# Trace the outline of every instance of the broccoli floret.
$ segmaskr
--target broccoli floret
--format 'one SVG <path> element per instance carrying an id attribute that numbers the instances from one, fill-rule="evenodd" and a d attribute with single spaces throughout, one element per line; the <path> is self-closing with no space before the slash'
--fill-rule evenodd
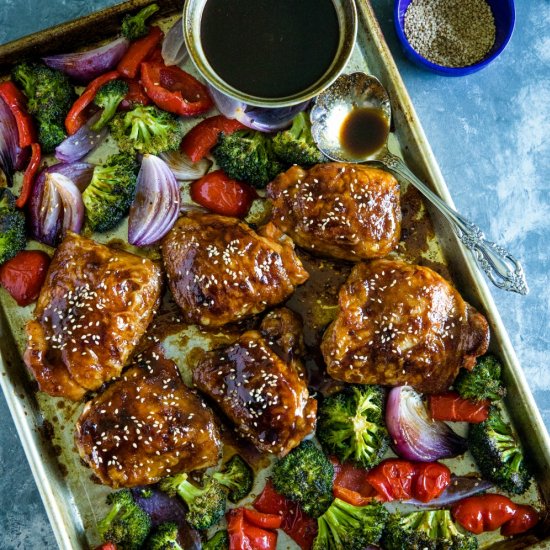
<path id="1" fill-rule="evenodd" d="M 9 189 L 5 188 L 0 188 L 0 265 L 13 257 L 20 251 L 24 249 L 26 245 L 25 222 L 25 215 L 15 207 L 15 198 Z"/>
<path id="2" fill-rule="evenodd" d="M 471 424 L 469 429 L 468 440 L 470 451 L 483 477 L 508 492 L 519 495 L 525 492 L 530 484 L 532 475 L 527 469 L 522 449 L 512 430 L 511 426 L 503 420 L 501 414 L 496 406 L 491 406 L 487 420 L 478 424 Z"/>
<path id="3" fill-rule="evenodd" d="M 322 403 L 319 409 L 317 435 L 321 444 L 327 453 L 336 455 L 342 462 L 351 461 L 364 468 L 372 468 L 380 462 L 389 445 L 389 436 L 384 422 L 383 407 L 384 394 L 381 387 L 365 385 L 363 386 L 351 386 L 342 391 L 327 397 Z"/>
<path id="4" fill-rule="evenodd" d="M 463 398 L 476 400 L 487 399 L 494 401 L 500 400 L 506 396 L 506 390 L 502 383 L 501 378 L 502 365 L 498 359 L 492 355 L 485 355 L 477 360 L 476 365 L 472 371 L 462 369 L 454 383 L 454 387 Z"/>
<path id="5" fill-rule="evenodd" d="M 104 84 L 98 91 L 94 99 L 94 103 L 103 109 L 100 117 L 91 127 L 92 130 L 97 131 L 101 130 L 114 116 L 119 105 L 128 92 L 129 87 L 127 83 L 119 79 L 115 79 Z"/>
<path id="6" fill-rule="evenodd" d="M 283 170 L 283 166 L 274 154 L 272 140 L 263 133 L 246 130 L 241 130 L 228 135 L 220 134 L 217 145 L 211 152 L 220 167 L 231 178 L 246 182 L 260 188 L 264 187 Z"/>
<path id="7" fill-rule="evenodd" d="M 179 528 L 177 524 L 172 522 L 166 522 L 159 525 L 148 539 L 145 545 L 145 550 L 184 550 L 177 540 Z"/>
<path id="8" fill-rule="evenodd" d="M 144 542 L 151 528 L 151 521 L 147 513 L 140 508 L 135 502 L 129 490 L 125 489 L 107 495 L 107 504 L 111 505 L 111 509 L 105 517 L 98 524 L 98 531 L 104 542 L 113 542 L 125 550 L 139 549 Z"/>
<path id="9" fill-rule="evenodd" d="M 389 514 L 380 503 L 374 503 L 364 506 L 355 506 L 336 498 L 324 514 L 318 518 L 318 533 L 313 544 L 312 550 L 362 550 L 370 544 L 377 544 L 381 538 Z"/>
<path id="10" fill-rule="evenodd" d="M 164 491 L 171 496 L 179 495 L 184 500 L 188 507 L 187 522 L 194 528 L 200 530 L 204 530 L 209 528 L 218 522 L 222 517 L 225 511 L 226 503 L 226 493 L 223 486 L 215 479 L 209 477 L 203 487 L 198 487 L 188 481 L 188 475 L 183 473 L 175 476 L 163 479 L 160 483 L 160 489 Z"/>
<path id="11" fill-rule="evenodd" d="M 83 200 L 86 211 L 88 225 L 92 230 L 101 232 L 110 230 L 117 225 L 128 212 L 135 193 L 138 167 L 138 163 L 130 154 L 120 153 L 109 157 L 104 166 L 96 166 L 90 183 L 83 193 Z"/>
<path id="12" fill-rule="evenodd" d="M 228 489 L 228 497 L 231 502 L 235 503 L 244 498 L 249 494 L 253 486 L 254 478 L 252 468 L 238 455 L 234 455 L 225 465 L 224 471 L 214 473 L 213 476 L 216 480 Z"/>
<path id="13" fill-rule="evenodd" d="M 474 535 L 461 533 L 452 520 L 450 510 L 436 510 L 434 511 L 420 511 L 403 515 L 399 514 L 392 515 L 388 521 L 384 535 L 384 549 L 389 550 L 418 550 L 422 549 L 433 550 L 474 550 L 478 548 L 478 542 Z"/>
<path id="14" fill-rule="evenodd" d="M 114 116 L 109 125 L 113 137 L 122 151 L 146 154 L 158 154 L 165 151 L 177 149 L 183 137 L 184 131 L 183 127 L 177 116 L 161 110 L 154 106 L 138 106 L 125 113 L 119 113 Z"/>
<path id="15" fill-rule="evenodd" d="M 229 550 L 229 539 L 228 532 L 225 530 L 218 532 L 210 539 L 205 543 L 203 543 L 202 548 L 204 550 Z"/>
<path id="16" fill-rule="evenodd" d="M 320 449 L 311 440 L 306 440 L 274 465 L 272 481 L 276 491 L 292 500 L 299 502 L 303 510 L 312 517 L 318 517 L 326 511 L 333 499 L 332 488 L 334 473 L 334 468 L 332 464 Z"/>
<path id="17" fill-rule="evenodd" d="M 12 75 L 14 81 L 21 85 L 28 100 L 27 108 L 29 113 L 35 116 L 38 122 L 39 130 L 38 138 L 44 152 L 48 153 L 53 151 L 55 147 L 65 139 L 64 120 L 73 103 L 75 96 L 74 90 L 67 76 L 61 72 L 38 63 L 22 63 L 13 68 Z"/>
<path id="18" fill-rule="evenodd" d="M 135 40 L 144 36 L 148 33 L 148 27 L 146 24 L 146 20 L 159 10 L 159 6 L 154 3 L 142 9 L 134 16 L 126 15 L 123 20 L 122 25 L 122 35 L 131 40 Z"/>
<path id="19" fill-rule="evenodd" d="M 311 124 L 307 115 L 303 111 L 293 119 L 292 126 L 288 129 L 277 134 L 273 139 L 273 149 L 275 153 L 283 162 L 291 165 L 296 164 L 302 166 L 309 166 L 320 163 L 325 162 L 325 157 L 318 149 L 313 139 L 311 132 Z"/>
<path id="20" fill-rule="evenodd" d="M 252 225 L 258 227 L 267 223 L 271 217 L 272 211 L 272 202 L 268 199 L 258 198 L 253 201 L 247 214 L 244 220 L 247 224 Z"/>

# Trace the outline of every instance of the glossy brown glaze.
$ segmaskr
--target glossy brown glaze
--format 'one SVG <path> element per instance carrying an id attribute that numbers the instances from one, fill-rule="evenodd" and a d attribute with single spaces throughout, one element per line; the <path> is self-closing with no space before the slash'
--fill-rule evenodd
<path id="1" fill-rule="evenodd" d="M 170 287 L 176 301 L 181 308 L 187 322 L 213 326 L 220 326 L 262 312 L 268 307 L 284 301 L 293 291 L 295 286 L 307 280 L 308 276 L 294 251 L 292 240 L 284 235 L 271 224 L 264 227 L 261 233 L 256 233 L 247 225 L 236 219 L 212 214 L 192 213 L 179 219 L 162 243 L 162 252 Z"/>
<path id="2" fill-rule="evenodd" d="M 309 396 L 303 369 L 297 366 L 297 358 L 285 362 L 259 330 L 246 331 L 233 345 L 206 354 L 195 370 L 193 380 L 197 387 L 216 402 L 232 423 L 239 434 L 250 441 L 261 451 L 283 456 L 315 430 L 317 401 Z M 282 336 L 271 333 L 268 337 L 279 343 L 283 342 Z M 294 354 L 290 349 L 283 352 L 288 358 Z M 300 336 L 294 335 L 286 341 L 296 341 Z M 287 321 L 282 321 L 280 326 L 289 326 Z"/>
<path id="3" fill-rule="evenodd" d="M 217 463 L 221 452 L 219 433 L 212 412 L 197 395 L 184 385 L 175 363 L 164 358 L 157 347 L 137 356 L 136 364 L 128 369 L 120 380 L 113 383 L 100 395 L 86 404 L 76 426 L 75 439 L 80 455 L 104 484 L 117 488 L 151 484 L 166 476 L 213 466 Z"/>
<path id="4" fill-rule="evenodd" d="M 484 317 L 462 299 L 458 292 L 438 274 L 428 268 L 389 260 L 377 260 L 372 262 L 358 264 L 340 291 L 339 298 L 340 312 L 323 337 L 321 349 L 330 375 L 337 380 L 354 383 L 391 385 L 411 385 L 420 391 L 435 393 L 446 390 L 452 383 L 461 367 L 473 368 L 476 357 L 486 352 L 489 339 L 488 324 Z"/>
<path id="5" fill-rule="evenodd" d="M 151 261 L 123 251 L 117 251 L 88 239 L 69 233 L 55 252 L 32 319 L 27 325 L 28 341 L 24 359 L 37 381 L 41 390 L 53 396 L 62 396 L 75 400 L 81 399 L 88 390 L 96 390 L 104 383 L 119 376 L 134 349 L 146 330 L 159 303 L 162 277 L 160 267 Z"/>
<path id="6" fill-rule="evenodd" d="M 273 201 L 272 221 L 284 232 L 291 236 L 296 244 L 318 255 L 354 261 L 385 256 L 397 246 L 400 234 L 401 214 L 398 182 L 391 174 L 377 168 L 341 163 L 318 164 L 307 171 L 296 165 L 280 175 L 268 185 L 268 195 Z"/>

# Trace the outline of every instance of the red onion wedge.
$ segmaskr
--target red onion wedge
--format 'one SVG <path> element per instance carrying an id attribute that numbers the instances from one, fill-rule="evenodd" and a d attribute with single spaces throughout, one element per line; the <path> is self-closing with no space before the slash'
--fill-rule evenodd
<path id="1" fill-rule="evenodd" d="M 450 458 L 463 454 L 467 448 L 467 443 L 465 439 L 454 432 L 446 422 L 432 420 L 429 415 L 421 396 L 411 386 L 400 386 L 392 389 L 389 394 L 386 407 L 386 426 L 393 442 L 392 446 L 397 455 L 402 458 L 424 462 L 430 462 L 445 458 Z"/>
<path id="2" fill-rule="evenodd" d="M 212 86 L 208 85 L 210 94 L 218 110 L 227 118 L 236 119 L 246 126 L 254 130 L 268 133 L 275 132 L 288 127 L 296 115 L 307 108 L 309 101 L 304 102 L 290 107 L 274 108 L 264 108 L 251 106 L 227 96 Z"/>
<path id="3" fill-rule="evenodd" d="M 176 65 L 181 67 L 189 58 L 189 54 L 186 47 L 183 36 L 183 30 L 182 19 L 178 18 L 165 36 L 162 45 L 161 55 L 166 65 Z"/>
<path id="4" fill-rule="evenodd" d="M 182 181 L 190 181 L 198 179 L 205 175 L 212 165 L 212 161 L 206 158 L 194 163 L 190 160 L 188 156 L 180 150 L 175 150 L 159 154 L 160 156 L 170 168 L 177 180 Z"/>
<path id="5" fill-rule="evenodd" d="M 78 227 L 79 217 L 81 211 L 83 221 L 84 213 L 80 208 L 77 200 L 71 198 L 76 192 L 72 187 L 64 192 L 68 212 L 66 218 L 64 208 L 63 199 L 55 183 L 59 178 L 53 180 L 47 177 L 52 174 L 57 174 L 65 177 L 75 186 L 80 193 L 85 189 L 92 177 L 94 166 L 87 163 L 61 163 L 45 168 L 38 176 L 34 184 L 29 205 L 31 235 L 38 241 L 51 246 L 55 246 L 61 237 L 64 224 Z"/>
<path id="6" fill-rule="evenodd" d="M 55 148 L 55 157 L 61 161 L 69 163 L 75 162 L 81 159 L 100 145 L 107 135 L 108 131 L 107 126 L 98 131 L 92 131 L 91 126 L 101 117 L 101 111 L 98 111 L 74 134 L 68 137 L 59 145 Z"/>
<path id="7" fill-rule="evenodd" d="M 103 46 L 94 49 L 78 52 L 48 56 L 42 58 L 45 64 L 51 68 L 59 70 L 66 74 L 79 83 L 86 84 L 95 78 L 108 71 L 114 69 L 129 47 L 129 40 L 125 38 L 121 37 Z"/>
<path id="8" fill-rule="evenodd" d="M 140 171 L 138 175 L 135 198 L 130 209 L 128 228 L 128 240 L 130 244 L 138 246 L 147 246 L 158 242 L 172 228 L 179 214 L 180 202 L 180 194 L 178 182 L 167 164 L 160 158 L 154 155 L 144 154 Z"/>
<path id="9" fill-rule="evenodd" d="M 63 211 L 62 232 L 69 230 L 80 234 L 84 220 L 84 205 L 81 192 L 72 180 L 65 176 L 56 172 L 52 172 L 46 176 L 46 186 L 53 184 L 59 195 L 62 205 Z"/>
<path id="10" fill-rule="evenodd" d="M 0 169 L 5 175 L 8 185 L 11 186 L 13 182 L 13 173 L 20 160 L 20 156 L 22 152 L 18 145 L 18 131 L 15 119 L 7 104 L 0 97 Z"/>

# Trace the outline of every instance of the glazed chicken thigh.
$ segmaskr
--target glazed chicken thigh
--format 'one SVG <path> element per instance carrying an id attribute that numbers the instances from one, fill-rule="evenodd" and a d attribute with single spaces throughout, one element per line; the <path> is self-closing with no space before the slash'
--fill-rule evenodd
<path id="1" fill-rule="evenodd" d="M 339 294 L 339 314 L 325 333 L 321 347 L 329 375 L 337 380 L 353 383 L 391 385 L 410 385 L 423 392 L 438 393 L 449 388 L 461 367 L 473 368 L 476 357 L 486 352 L 489 339 L 488 324 L 484 317 L 462 299 L 458 292 L 444 279 L 431 269 L 398 261 L 376 260 L 356 265 Z"/>
<path id="2" fill-rule="evenodd" d="M 237 219 L 212 214 L 190 213 L 177 221 L 162 243 L 163 258 L 171 290 L 187 321 L 204 325 L 219 326 L 261 312 L 270 306 L 280 303 L 293 293 L 295 286 L 307 281 L 308 275 L 294 251 L 292 241 L 271 224 L 266 225 L 259 234 Z"/>
<path id="3" fill-rule="evenodd" d="M 318 164 L 307 171 L 296 165 L 280 175 L 268 185 L 268 196 L 273 202 L 272 222 L 291 237 L 297 245 L 319 255 L 352 261 L 385 256 L 397 246 L 400 236 L 401 214 L 399 185 L 396 179 L 389 173 L 373 167 L 341 163 Z"/>
<path id="4" fill-rule="evenodd" d="M 221 409 L 232 422 L 237 432 L 250 441 L 261 451 L 283 456 L 315 430 L 317 401 L 309 396 L 303 369 L 296 355 L 301 349 L 301 327 L 291 311 L 284 309 L 273 312 L 267 316 L 259 331 L 253 330 L 245 332 L 235 343 L 225 348 L 208 353 L 197 366 L 193 375 L 195 385 L 218 404 Z M 299 328 L 300 334 L 294 331 Z"/>
<path id="5" fill-rule="evenodd" d="M 87 403 L 77 423 L 75 441 L 81 456 L 102 482 L 115 488 L 152 484 L 169 475 L 213 466 L 218 462 L 221 446 L 218 430 L 212 412 L 197 395 L 185 386 L 175 363 L 163 357 L 160 351 L 153 348 L 138 356 L 136 364 L 125 372 L 123 378 L 113 383 L 99 396 Z"/>

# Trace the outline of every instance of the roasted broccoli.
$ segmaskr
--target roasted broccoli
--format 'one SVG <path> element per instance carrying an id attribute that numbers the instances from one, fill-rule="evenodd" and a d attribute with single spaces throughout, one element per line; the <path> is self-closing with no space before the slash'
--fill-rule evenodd
<path id="1" fill-rule="evenodd" d="M 154 106 L 138 106 L 125 113 L 117 113 L 110 122 L 109 126 L 113 137 L 122 151 L 137 153 L 158 154 L 165 151 L 178 149 L 184 133 L 183 127 L 177 116 L 162 110 Z"/>
<path id="2" fill-rule="evenodd" d="M 483 477 L 494 483 L 499 487 L 513 494 L 523 494 L 529 486 L 532 477 L 525 464 L 524 456 L 520 445 L 514 434 L 510 425 L 505 422 L 496 406 L 491 406 L 488 419 L 481 423 L 470 425 L 468 437 L 469 449 Z"/>
<path id="3" fill-rule="evenodd" d="M 166 522 L 159 525 L 149 537 L 144 547 L 147 550 L 184 550 L 182 546 L 177 542 L 179 528 L 177 524 L 172 522 Z"/>
<path id="4" fill-rule="evenodd" d="M 211 152 L 220 167 L 229 177 L 246 182 L 260 188 L 264 187 L 283 170 L 283 166 L 274 154 L 272 140 L 263 133 L 250 130 L 240 130 L 229 135 L 221 133 L 217 144 Z"/>
<path id="5" fill-rule="evenodd" d="M 121 30 L 123 35 L 130 40 L 135 40 L 144 36 L 148 33 L 148 27 L 146 23 L 146 20 L 159 10 L 159 6 L 154 3 L 142 9 L 134 16 L 126 15 L 123 20 Z"/>
<path id="6" fill-rule="evenodd" d="M 140 548 L 144 542 L 151 528 L 151 521 L 148 515 L 134 502 L 131 492 L 127 489 L 108 494 L 107 499 L 107 504 L 111 505 L 111 509 L 105 517 L 98 524 L 98 530 L 103 541 L 115 543 L 125 550 L 131 550 Z"/>
<path id="7" fill-rule="evenodd" d="M 0 188 L 0 265 L 13 257 L 26 246 L 25 219 L 24 213 L 16 209 L 15 204 L 15 198 L 9 189 L 5 188 Z"/>
<path id="8" fill-rule="evenodd" d="M 398 514 L 392 515 L 388 521 L 384 535 L 384 549 L 389 550 L 474 550 L 478 548 L 478 543 L 476 537 L 470 533 L 464 534 L 459 531 L 453 521 L 449 510 L 437 510 L 433 511 L 420 511 L 402 515 Z"/>
<path id="9" fill-rule="evenodd" d="M 104 165 L 95 167 L 91 181 L 82 194 L 86 211 L 87 223 L 92 230 L 101 232 L 110 230 L 116 226 L 127 213 L 132 202 L 135 193 L 138 165 L 133 156 L 125 153 L 119 153 L 109 157 Z"/>
<path id="10" fill-rule="evenodd" d="M 95 104 L 103 109 L 99 118 L 91 127 L 92 130 L 97 131 L 101 130 L 114 116 L 118 107 L 128 92 L 129 87 L 127 83 L 119 79 L 115 79 L 108 82 L 101 87 L 96 94 L 94 101 Z"/>
<path id="11" fill-rule="evenodd" d="M 472 371 L 462 369 L 454 383 L 454 387 L 463 398 L 477 400 L 486 399 L 497 401 L 506 396 L 506 390 L 502 383 L 501 378 L 502 365 L 498 359 L 492 355 L 485 355 L 477 360 L 476 365 Z"/>
<path id="12" fill-rule="evenodd" d="M 225 465 L 224 471 L 214 473 L 213 476 L 216 480 L 228 489 L 228 497 L 231 502 L 235 503 L 244 498 L 249 494 L 252 488 L 254 480 L 254 475 L 251 467 L 238 455 L 234 455 Z"/>
<path id="13" fill-rule="evenodd" d="M 59 71 L 50 68 L 38 63 L 28 63 L 24 62 L 16 66 L 11 73 L 15 82 L 21 85 L 28 100 L 27 108 L 30 114 L 34 115 L 38 122 L 38 138 L 44 152 L 48 153 L 53 151 L 55 147 L 65 139 L 64 120 L 73 103 L 75 96 L 74 90 L 69 81 L 68 77 Z"/>
<path id="14" fill-rule="evenodd" d="M 275 464 L 273 470 L 272 482 L 276 491 L 292 500 L 299 502 L 303 510 L 312 517 L 318 517 L 326 511 L 333 499 L 332 488 L 334 473 L 334 468 L 332 464 L 320 449 L 311 440 L 306 440 Z"/>
<path id="15" fill-rule="evenodd" d="M 350 386 L 343 390 L 326 398 L 319 407 L 317 435 L 321 444 L 327 453 L 336 455 L 342 462 L 351 461 L 364 468 L 372 468 L 380 462 L 389 445 L 389 436 L 384 421 L 383 403 L 384 397 L 382 387 L 372 385 Z"/>
<path id="16" fill-rule="evenodd" d="M 188 476 L 184 472 L 175 476 L 163 479 L 160 483 L 160 489 L 172 496 L 178 495 L 184 500 L 188 507 L 187 522 L 194 528 L 200 530 L 204 530 L 209 528 L 220 520 L 225 512 L 226 502 L 226 493 L 224 487 L 215 479 L 209 477 L 203 487 L 198 487 L 188 481 Z"/>
<path id="17" fill-rule="evenodd" d="M 202 548 L 204 550 L 229 550 L 229 539 L 228 532 L 224 530 L 218 532 L 210 539 L 205 543 L 203 543 Z"/>
<path id="18" fill-rule="evenodd" d="M 374 503 L 364 506 L 355 506 L 336 498 L 322 516 L 318 518 L 318 533 L 313 544 L 312 550 L 364 550 L 368 545 L 378 543 L 381 538 L 389 514 L 380 503 Z"/>
<path id="19" fill-rule="evenodd" d="M 277 134 L 273 139 L 273 149 L 276 155 L 285 163 L 291 165 L 296 164 L 302 166 L 309 166 L 324 162 L 326 159 L 316 146 L 311 133 L 311 124 L 307 115 L 303 111 L 293 119 L 292 126 L 288 129 Z"/>

